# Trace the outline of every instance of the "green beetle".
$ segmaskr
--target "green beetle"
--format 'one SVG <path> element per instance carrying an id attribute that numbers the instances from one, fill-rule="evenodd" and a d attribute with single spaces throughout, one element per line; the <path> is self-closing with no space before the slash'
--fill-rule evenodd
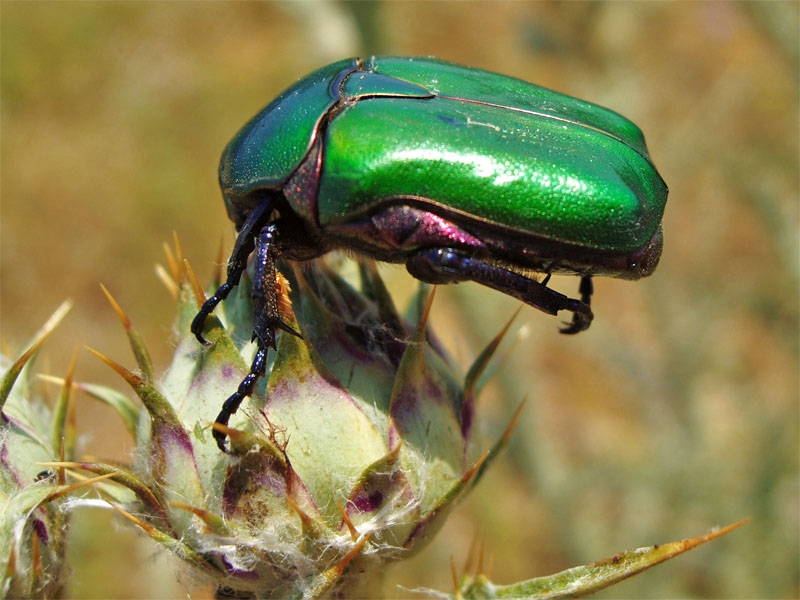
<path id="1" fill-rule="evenodd" d="M 254 253 L 254 339 L 259 346 L 250 372 L 224 406 L 216 421 L 225 425 L 265 371 L 267 348 L 275 348 L 277 328 L 296 334 L 278 315 L 275 263 L 278 257 L 302 261 L 342 248 L 382 261 L 404 263 L 413 277 L 435 284 L 472 280 L 499 290 L 552 315 L 563 309 L 574 315 L 562 333 L 576 333 L 589 327 L 593 316 L 589 305 L 594 274 L 635 280 L 653 272 L 662 249 L 661 221 L 668 191 L 649 155 L 641 132 L 632 122 L 605 108 L 506 76 L 428 58 L 372 57 L 345 60 L 323 67 L 287 89 L 243 127 L 222 153 L 219 177 L 227 209 L 239 232 L 224 284 L 205 303 L 190 327 L 201 343 L 205 319 L 238 283 L 250 255 Z M 580 275 L 579 299 L 570 298 L 546 287 L 551 273 Z M 225 435 L 214 430 L 218 444 L 224 451 Z M 543 281 L 532 278 L 532 272 L 545 274 Z"/>

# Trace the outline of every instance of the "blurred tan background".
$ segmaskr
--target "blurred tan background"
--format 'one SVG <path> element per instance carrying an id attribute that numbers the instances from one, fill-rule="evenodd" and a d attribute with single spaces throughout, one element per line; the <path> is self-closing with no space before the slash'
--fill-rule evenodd
<path id="1" fill-rule="evenodd" d="M 234 239 L 216 183 L 217 158 L 227 141 L 252 114 L 295 79 L 330 61 L 363 53 L 430 55 L 505 73 L 613 108 L 639 124 L 671 192 L 665 219 L 665 253 L 654 277 L 637 283 L 596 279 L 595 324 L 576 338 L 557 335 L 557 321 L 526 307 L 514 323 L 521 336 L 484 395 L 479 411 L 479 442 L 486 446 L 499 435 L 521 399 L 529 399 L 509 449 L 426 551 L 391 572 L 389 595 L 405 598 L 416 585 L 450 590 L 450 557 L 460 568 L 472 540 L 483 540 L 489 574 L 498 582 L 513 582 L 609 556 L 620 550 L 687 537 L 750 515 L 752 522 L 729 536 L 599 595 L 606 598 L 785 598 L 798 596 L 798 68 L 798 6 L 797 2 L 593 3 L 521 2 L 251 3 L 3 2 L 0 6 L 2 56 L 0 150 L 2 344 L 17 351 L 64 298 L 74 298 L 77 306 L 47 344 L 37 367 L 62 375 L 74 350 L 85 343 L 128 365 L 134 365 L 124 336 L 98 285 L 104 282 L 130 314 L 162 369 L 170 356 L 172 302 L 152 271 L 175 231 L 202 281 L 208 281 L 221 243 L 228 252 Z M 111 515 L 83 513 L 73 523 L 71 597 L 185 597 L 208 598 L 212 590 L 175 582 L 176 565 Z M 458 361 L 466 366 L 517 309 L 518 302 L 470 283 L 438 291 L 433 324 Z M 79 426 L 85 453 L 124 460 L 132 444 L 112 411 L 79 397 Z M 124 387 L 99 361 L 80 350 L 78 378 Z M 411 281 L 402 269 L 386 268 L 386 276 L 400 295 Z M 553 278 L 555 288 L 574 295 L 578 280 Z"/>

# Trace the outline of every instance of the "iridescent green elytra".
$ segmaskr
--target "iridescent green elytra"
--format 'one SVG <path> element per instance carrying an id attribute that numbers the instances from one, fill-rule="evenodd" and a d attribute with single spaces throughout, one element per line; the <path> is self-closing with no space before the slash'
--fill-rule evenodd
<path id="1" fill-rule="evenodd" d="M 323 67 L 290 87 L 246 124 L 225 149 L 220 163 L 220 181 L 228 212 L 240 233 L 229 265 L 227 281 L 203 307 L 191 327 L 201 342 L 204 320 L 238 282 L 250 254 L 255 250 L 254 333 L 259 349 L 250 374 L 226 404 L 217 421 L 224 424 L 263 373 L 267 348 L 275 345 L 276 328 L 289 329 L 278 317 L 274 266 L 277 257 L 304 261 L 336 249 L 348 249 L 381 261 L 405 263 L 410 274 L 429 283 L 447 283 L 470 280 L 498 289 L 550 314 L 567 309 L 574 317 L 563 333 L 576 333 L 589 327 L 593 316 L 589 306 L 593 274 L 636 280 L 653 272 L 662 248 L 661 222 L 668 190 L 650 158 L 641 131 L 627 119 L 607 109 L 506 76 L 428 58 L 371 57 L 345 60 Z M 581 276 L 580 301 L 547 288 L 550 273 L 567 273 Z M 530 277 L 531 271 L 546 274 L 542 282 Z"/>

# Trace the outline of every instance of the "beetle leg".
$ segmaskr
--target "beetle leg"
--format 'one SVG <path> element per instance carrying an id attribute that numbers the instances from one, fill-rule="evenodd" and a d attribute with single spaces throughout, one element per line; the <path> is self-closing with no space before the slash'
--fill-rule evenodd
<path id="1" fill-rule="evenodd" d="M 264 227 L 261 231 L 256 241 L 256 250 L 254 258 L 254 279 L 252 295 L 254 319 L 252 340 L 256 341 L 259 349 L 276 348 L 276 327 L 299 337 L 303 337 L 281 319 L 279 308 L 279 297 L 278 278 L 276 264 L 279 254 L 277 241 L 279 228 L 278 223 L 274 222 Z"/>
<path id="2" fill-rule="evenodd" d="M 591 323 L 593 316 L 589 303 L 592 288 L 591 277 L 583 276 L 580 287 L 581 300 L 570 298 L 549 288 L 543 282 L 539 282 L 523 275 L 466 255 L 453 249 L 445 248 L 435 248 L 418 252 L 409 258 L 406 264 L 407 270 L 416 278 L 429 283 L 438 284 L 470 280 L 480 283 L 514 297 L 548 314 L 555 315 L 561 310 L 567 310 L 573 313 L 573 319 L 568 327 L 561 329 L 562 333 L 574 334 L 587 329 Z"/>
<path id="3" fill-rule="evenodd" d="M 241 382 L 236 392 L 226 399 L 219 414 L 216 419 L 215 423 L 227 426 L 231 416 L 236 413 L 244 398 L 251 396 L 257 380 L 265 374 L 268 348 L 258 348 L 248 374 Z M 227 453 L 226 440 L 227 435 L 223 432 L 213 428 L 212 434 L 220 450 Z"/>
<path id="4" fill-rule="evenodd" d="M 300 337 L 299 333 L 281 319 L 279 311 L 279 293 L 278 289 L 276 263 L 279 253 L 277 243 L 279 227 L 277 222 L 272 222 L 261 229 L 255 242 L 254 269 L 254 278 L 252 295 L 254 318 L 252 339 L 257 345 L 257 351 L 247 376 L 241 382 L 236 392 L 226 400 L 215 422 L 227 426 L 231 416 L 236 413 L 244 398 L 251 396 L 259 378 L 265 374 L 268 350 L 276 348 L 276 329 L 281 329 Z M 212 434 L 220 449 L 227 452 L 225 442 L 226 434 L 215 429 Z"/>
<path id="5" fill-rule="evenodd" d="M 591 275 L 585 275 L 580 278 L 579 291 L 581 297 L 580 301 L 570 299 L 571 302 L 578 303 L 588 309 L 588 315 L 585 311 L 577 310 L 573 310 L 573 319 L 566 327 L 559 329 L 562 334 L 572 334 L 580 332 L 588 328 L 593 317 L 590 308 L 591 296 L 593 292 L 593 284 Z"/>
<path id="6" fill-rule="evenodd" d="M 227 297 L 232 289 L 239 283 L 241 276 L 247 265 L 248 258 L 255 246 L 255 232 L 263 226 L 263 221 L 269 218 L 275 205 L 268 197 L 251 211 L 242 225 L 235 245 L 228 263 L 227 274 L 227 279 L 217 290 L 214 295 L 206 300 L 193 320 L 191 326 L 191 331 L 202 345 L 210 345 L 202 334 L 206 319 L 213 311 L 217 305 Z"/>

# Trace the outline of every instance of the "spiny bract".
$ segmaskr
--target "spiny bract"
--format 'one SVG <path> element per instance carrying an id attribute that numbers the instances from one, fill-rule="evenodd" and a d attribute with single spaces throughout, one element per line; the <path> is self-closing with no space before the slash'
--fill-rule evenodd
<path id="1" fill-rule="evenodd" d="M 472 460 L 469 445 L 477 382 L 500 337 L 479 358 L 466 378 L 460 377 L 425 326 L 429 307 L 422 291 L 413 304 L 417 326 L 411 327 L 396 311 L 373 265 L 359 263 L 360 290 L 356 290 L 321 261 L 302 271 L 285 269 L 292 282 L 284 282 L 284 319 L 304 337 L 281 335 L 266 377 L 252 400 L 244 404 L 230 424 L 231 456 L 220 452 L 211 436 L 210 423 L 220 403 L 242 379 L 253 353 L 249 281 L 242 283 L 217 316 L 210 318 L 206 334 L 212 346 L 202 348 L 189 333 L 189 324 L 197 309 L 198 293 L 178 261 L 173 261 L 172 284 L 178 298 L 177 345 L 171 366 L 158 382 L 154 381 L 146 351 L 123 315 L 139 364 L 139 376 L 105 358 L 133 387 L 145 406 L 135 431 L 138 452 L 135 466 L 130 470 L 94 463 L 80 465 L 99 474 L 114 473 L 113 479 L 135 492 L 124 507 L 150 535 L 208 575 L 216 586 L 263 597 L 378 596 L 386 563 L 406 557 L 423 547 L 442 523 L 453 503 L 472 487 L 488 460 L 497 454 L 507 435 L 477 461 Z"/>
<path id="2" fill-rule="evenodd" d="M 71 457 L 75 438 L 74 421 L 71 412 L 71 374 L 52 409 L 46 404 L 29 377 L 29 361 L 70 308 L 70 302 L 65 302 L 56 311 L 21 355 L 15 361 L 0 353 L 0 598 L 57 598 L 62 592 L 65 549 L 69 518 L 63 495 L 82 484 L 71 486 L 64 485 L 64 472 L 51 470 L 41 464 Z"/>

